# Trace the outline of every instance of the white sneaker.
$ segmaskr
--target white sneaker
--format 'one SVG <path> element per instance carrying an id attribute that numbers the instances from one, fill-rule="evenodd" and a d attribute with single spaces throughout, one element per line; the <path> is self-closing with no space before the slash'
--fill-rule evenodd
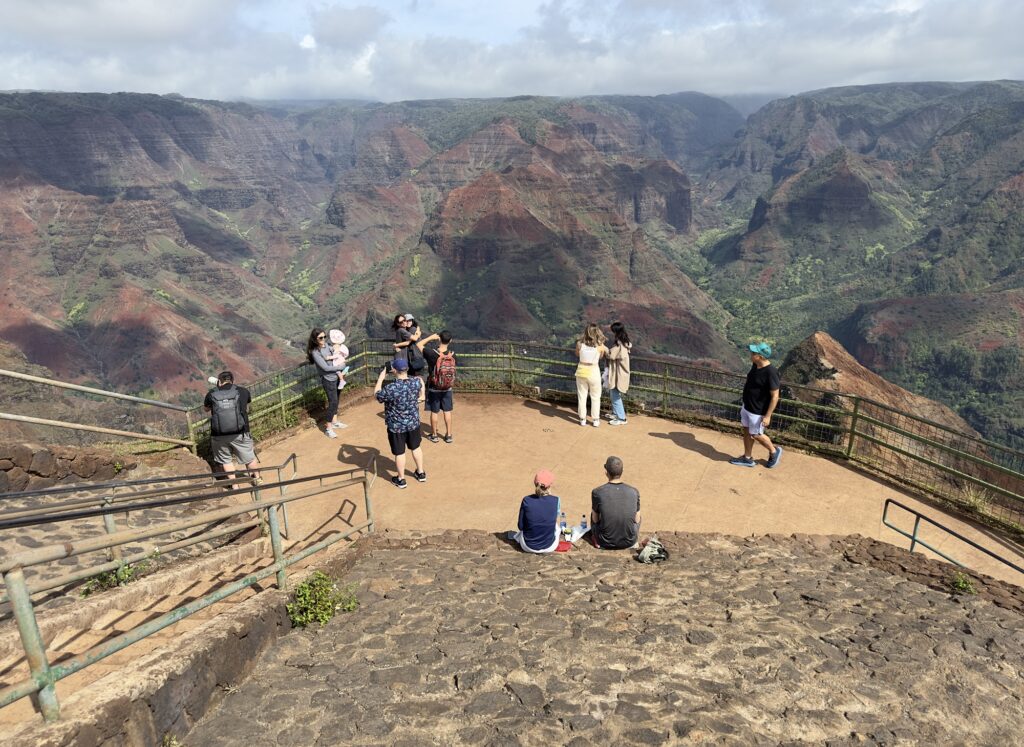
<path id="1" fill-rule="evenodd" d="M 627 421 L 623 420 L 616 419 L 612 419 L 609 423 L 610 426 L 620 426 L 625 425 Z"/>
<path id="2" fill-rule="evenodd" d="M 600 426 L 600 422 L 599 420 L 595 420 L 592 425 L 593 425 L 593 427 L 597 428 Z"/>
<path id="3" fill-rule="evenodd" d="M 325 433 L 328 437 L 333 439 L 337 438 L 337 436 L 333 429 L 330 427 L 325 428 Z"/>
<path id="4" fill-rule="evenodd" d="M 584 419 L 580 419 L 580 426 L 586 426 L 587 424 L 585 417 Z"/>
<path id="5" fill-rule="evenodd" d="M 338 421 L 336 421 L 331 424 L 332 429 L 343 429 L 349 427 L 345 423 Z"/>

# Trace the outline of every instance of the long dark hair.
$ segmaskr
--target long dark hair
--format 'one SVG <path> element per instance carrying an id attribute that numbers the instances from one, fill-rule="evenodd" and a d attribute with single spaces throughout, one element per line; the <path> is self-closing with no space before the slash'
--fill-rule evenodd
<path id="1" fill-rule="evenodd" d="M 616 321 L 609 326 L 616 342 L 616 344 L 627 347 L 631 346 L 631 342 L 624 325 L 620 322 Z"/>
<path id="2" fill-rule="evenodd" d="M 396 331 L 400 328 L 402 322 L 406 320 L 404 314 L 397 314 L 394 319 L 392 323 L 392 329 Z"/>
<path id="3" fill-rule="evenodd" d="M 317 339 L 319 335 L 326 334 L 324 329 L 318 327 L 314 327 L 311 332 L 307 344 L 306 351 L 308 362 L 315 363 L 313 356 L 313 351 L 319 349 L 320 345 Z"/>

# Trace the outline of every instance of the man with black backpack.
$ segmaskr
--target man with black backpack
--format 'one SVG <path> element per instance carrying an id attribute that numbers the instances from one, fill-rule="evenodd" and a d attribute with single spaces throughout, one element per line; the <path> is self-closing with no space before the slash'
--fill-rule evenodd
<path id="1" fill-rule="evenodd" d="M 436 444 L 440 439 L 437 433 L 437 420 L 438 412 L 442 412 L 446 430 L 445 443 L 453 443 L 452 421 L 453 399 L 453 387 L 455 382 L 456 360 L 455 352 L 451 350 L 452 335 L 447 329 L 437 334 L 433 334 L 416 343 L 427 363 L 428 376 L 426 398 L 426 408 L 430 413 L 431 434 L 426 438 Z"/>
<path id="2" fill-rule="evenodd" d="M 250 470 L 255 470 L 258 462 L 254 449 L 254 443 L 250 433 L 247 408 L 251 401 L 250 391 L 243 387 L 235 386 L 232 371 L 222 371 L 217 378 L 217 388 L 209 391 L 204 401 L 204 407 L 210 412 L 211 434 L 211 451 L 219 472 L 232 472 L 235 468 L 233 462 L 235 457 Z M 262 480 L 256 472 L 251 472 L 252 481 L 258 485 Z"/>

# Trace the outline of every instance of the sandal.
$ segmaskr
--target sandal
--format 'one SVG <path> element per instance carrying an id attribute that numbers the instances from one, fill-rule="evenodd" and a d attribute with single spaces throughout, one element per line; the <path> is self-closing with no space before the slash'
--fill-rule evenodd
<path id="1" fill-rule="evenodd" d="M 433 443 L 438 443 L 440 440 L 438 436 L 434 434 L 431 434 L 427 436 L 428 440 Z"/>
<path id="2" fill-rule="evenodd" d="M 443 440 L 446 444 L 450 444 L 453 443 L 453 437 L 450 435 L 446 435 Z"/>

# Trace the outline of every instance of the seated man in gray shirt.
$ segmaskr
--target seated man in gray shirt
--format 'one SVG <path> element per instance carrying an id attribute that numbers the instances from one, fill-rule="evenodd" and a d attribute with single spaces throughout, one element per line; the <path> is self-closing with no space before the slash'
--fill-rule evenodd
<path id="1" fill-rule="evenodd" d="M 595 546 L 606 549 L 622 549 L 629 548 L 636 544 L 641 519 L 639 493 L 637 489 L 622 482 L 623 462 L 619 457 L 611 456 L 606 461 L 604 467 L 608 482 L 592 491 L 592 528 L 591 537 Z"/>

